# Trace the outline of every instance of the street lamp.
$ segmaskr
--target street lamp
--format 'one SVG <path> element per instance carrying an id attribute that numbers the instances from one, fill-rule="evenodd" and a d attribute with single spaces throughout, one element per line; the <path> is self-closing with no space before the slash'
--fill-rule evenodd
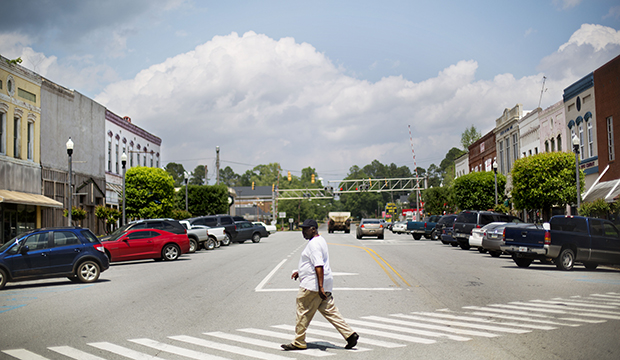
<path id="1" fill-rule="evenodd" d="M 127 156 L 125 152 L 123 152 L 121 156 L 122 172 L 123 172 L 122 177 L 122 222 L 121 226 L 126 224 L 126 220 L 125 201 L 126 203 L 125 194 L 125 176 L 126 170 Z"/>
<path id="2" fill-rule="evenodd" d="M 497 173 L 498 165 L 495 159 L 492 165 L 494 173 L 495 183 L 495 204 L 497 207 L 498 203 L 498 199 L 497 180 Z"/>
<path id="3" fill-rule="evenodd" d="M 578 137 L 577 137 L 574 133 L 572 137 L 573 149 L 575 153 L 576 165 L 576 178 L 577 200 L 577 212 L 580 206 L 580 174 L 579 159 L 579 148 L 580 142 Z"/>
<path id="4" fill-rule="evenodd" d="M 186 172 L 184 172 L 185 186 L 186 190 L 185 199 L 185 211 L 188 211 L 188 184 L 189 174 Z"/>
<path id="5" fill-rule="evenodd" d="M 72 226 L 72 169 L 72 157 L 74 144 L 70 137 L 66 144 L 66 146 L 68 157 L 69 176 L 68 183 L 69 192 L 68 201 L 68 226 Z"/>

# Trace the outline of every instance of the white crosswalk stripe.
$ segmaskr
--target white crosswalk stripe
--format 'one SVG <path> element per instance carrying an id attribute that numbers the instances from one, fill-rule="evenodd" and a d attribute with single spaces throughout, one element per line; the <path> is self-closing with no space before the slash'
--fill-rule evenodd
<path id="1" fill-rule="evenodd" d="M 620 293 L 607 293 L 584 296 L 572 296 L 565 298 L 539 299 L 481 306 L 465 306 L 459 310 L 443 309 L 433 312 L 423 311 L 385 316 L 363 316 L 358 319 L 346 319 L 360 335 L 359 344 L 352 353 L 370 351 L 376 348 L 394 349 L 416 344 L 429 345 L 449 341 L 472 341 L 479 337 L 491 338 L 529 333 L 535 331 L 552 331 L 562 327 L 576 327 L 586 324 L 597 324 L 620 319 Z M 295 326 L 290 324 L 272 325 L 269 329 L 243 328 L 232 331 L 207 331 L 197 336 L 183 335 L 168 336 L 164 341 L 144 338 L 128 339 L 130 345 L 119 345 L 108 342 L 91 342 L 82 347 L 58 346 L 47 347 L 50 354 L 38 354 L 26 349 L 14 349 L 0 350 L 4 354 L 19 360 L 49 360 L 48 356 L 55 359 L 60 355 L 70 359 L 87 360 L 106 360 L 104 352 L 132 360 L 157 360 L 180 357 L 201 360 L 224 360 L 227 353 L 234 357 L 245 357 L 259 359 L 288 360 L 297 358 L 322 357 L 345 354 L 343 337 L 329 323 L 314 320 L 307 331 L 309 348 L 303 351 L 289 352 L 282 351 L 279 344 L 290 342 L 294 337 Z M 157 351 L 158 355 L 152 355 L 153 349 Z M 151 353 L 144 353 L 146 347 Z"/>

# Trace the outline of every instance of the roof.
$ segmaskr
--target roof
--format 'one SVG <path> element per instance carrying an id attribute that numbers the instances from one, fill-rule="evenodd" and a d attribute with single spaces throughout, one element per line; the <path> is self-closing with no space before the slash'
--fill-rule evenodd
<path id="1" fill-rule="evenodd" d="M 48 207 L 62 208 L 64 207 L 63 203 L 57 201 L 40 194 L 34 194 L 15 191 L 5 190 L 0 190 L 0 203 L 9 203 L 29 205 L 35 205 L 39 206 Z"/>

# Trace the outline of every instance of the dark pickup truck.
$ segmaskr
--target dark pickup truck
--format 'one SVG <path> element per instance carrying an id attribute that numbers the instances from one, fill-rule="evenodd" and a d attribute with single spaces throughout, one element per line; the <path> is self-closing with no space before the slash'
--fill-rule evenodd
<path id="1" fill-rule="evenodd" d="M 412 235 L 415 240 L 420 240 L 422 236 L 428 239 L 437 240 L 439 234 L 434 231 L 437 223 L 441 217 L 441 215 L 433 215 L 425 217 L 422 221 L 408 221 L 407 225 L 407 229 Z"/>
<path id="2" fill-rule="evenodd" d="M 616 226 L 610 221 L 596 218 L 573 216 L 555 216 L 542 226 L 534 226 L 527 228 L 516 228 L 506 227 L 504 231 L 504 238 L 505 244 L 500 246 L 501 250 L 511 255 L 516 264 L 520 267 L 528 267 L 534 260 L 553 261 L 560 270 L 571 270 L 576 262 L 580 262 L 588 269 L 594 269 L 600 264 L 620 264 L 620 234 Z"/>

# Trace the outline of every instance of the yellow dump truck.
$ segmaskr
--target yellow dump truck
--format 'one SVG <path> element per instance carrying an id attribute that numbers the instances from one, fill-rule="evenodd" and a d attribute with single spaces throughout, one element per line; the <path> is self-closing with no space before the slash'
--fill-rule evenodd
<path id="1" fill-rule="evenodd" d="M 351 212 L 329 212 L 328 215 L 329 219 L 328 226 L 328 233 L 332 233 L 335 231 L 343 231 L 346 233 L 350 233 Z"/>

